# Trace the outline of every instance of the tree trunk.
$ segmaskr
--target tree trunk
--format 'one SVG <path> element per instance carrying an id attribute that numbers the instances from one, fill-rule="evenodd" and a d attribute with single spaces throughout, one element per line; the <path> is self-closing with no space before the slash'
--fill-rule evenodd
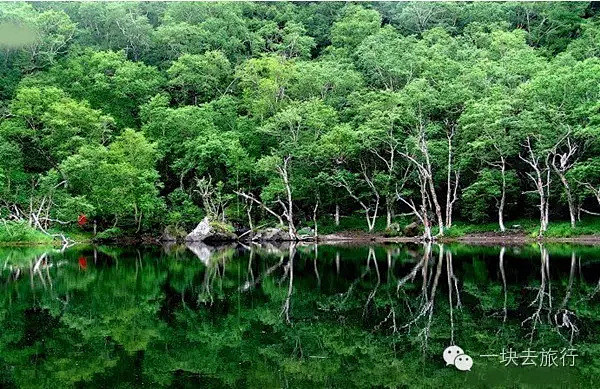
<path id="1" fill-rule="evenodd" d="M 425 159 L 427 174 L 427 181 L 428 181 L 431 198 L 433 202 L 438 224 L 439 230 L 438 235 L 443 237 L 444 233 L 444 224 L 442 214 L 441 207 L 438 201 L 433 180 L 433 176 L 427 144 L 423 134 L 420 147 Z"/>
<path id="2" fill-rule="evenodd" d="M 251 213 L 252 207 L 251 202 L 246 208 L 247 212 L 249 227 L 249 228 L 251 231 L 254 230 L 253 226 Z"/>
<path id="3" fill-rule="evenodd" d="M 287 200 L 287 207 L 286 216 L 288 223 L 288 230 L 289 236 L 291 240 L 296 240 L 297 236 L 295 226 L 293 220 L 293 202 L 290 183 L 289 182 L 288 167 L 288 163 L 291 157 L 289 156 L 284 159 L 283 167 L 280 168 L 279 171 L 283 181 L 285 188 Z"/>
<path id="4" fill-rule="evenodd" d="M 319 204 L 318 200 L 317 202 L 313 212 L 314 231 L 314 235 L 315 241 L 317 240 L 318 236 L 318 229 L 317 216 L 317 212 Z"/>
<path id="5" fill-rule="evenodd" d="M 505 163 L 505 159 L 502 155 L 501 160 L 501 172 L 502 180 L 501 197 L 498 208 L 498 219 L 499 225 L 501 232 L 505 232 L 506 229 L 504 223 L 503 216 L 505 204 L 506 190 L 506 182 Z"/>
<path id="6" fill-rule="evenodd" d="M 567 199 L 569 211 L 570 218 L 571 228 L 576 228 L 576 213 L 577 213 L 573 198 L 569 184 L 564 173 L 562 172 L 553 165 L 555 171 L 559 177 L 564 187 L 565 192 Z"/>
<path id="7" fill-rule="evenodd" d="M 386 197 L 386 229 L 389 229 L 392 223 L 392 201 L 389 197 Z"/>
<path id="8" fill-rule="evenodd" d="M 378 214 L 379 198 L 377 198 L 377 199 L 374 211 L 371 217 L 370 214 L 370 209 L 365 209 L 366 220 L 367 222 L 368 227 L 368 231 L 371 232 L 375 229 L 376 219 Z"/>
<path id="9" fill-rule="evenodd" d="M 441 208 L 437 199 L 437 195 L 436 195 L 433 181 L 431 176 L 430 174 L 428 179 L 430 191 L 435 210 L 436 215 L 438 223 L 439 230 L 438 235 L 443 236 L 444 234 L 444 226 Z"/>
<path id="10" fill-rule="evenodd" d="M 528 151 L 529 157 L 527 158 L 519 155 L 520 159 L 530 165 L 534 171 L 535 175 L 530 173 L 525 174 L 531 179 L 535 186 L 539 197 L 540 221 L 540 227 L 539 236 L 542 237 L 547 230 L 549 218 L 549 202 L 550 172 L 551 170 L 549 165 L 550 153 L 547 154 L 545 160 L 545 167 L 540 167 L 540 157 L 535 155 L 531 142 L 528 136 L 525 145 Z M 543 177 L 544 173 L 546 176 L 545 183 Z"/>
<path id="11" fill-rule="evenodd" d="M 575 228 L 577 219 L 576 218 L 577 213 L 570 186 L 565 174 L 573 165 L 576 159 L 576 153 L 578 149 L 577 145 L 572 143 L 570 137 L 570 128 L 568 133 L 556 143 L 552 152 L 552 166 L 554 170 L 559 177 L 564 187 L 568 203 L 571 226 L 571 228 Z M 558 153 L 557 150 L 563 142 L 567 149 L 563 153 Z"/>
<path id="12" fill-rule="evenodd" d="M 450 228 L 452 224 L 451 216 L 452 210 L 451 194 L 452 188 L 451 182 L 452 168 L 452 136 L 448 135 L 448 148 L 447 171 L 446 206 L 446 228 Z"/>
<path id="13" fill-rule="evenodd" d="M 422 202 L 421 206 L 422 220 L 424 227 L 424 234 L 423 238 L 428 242 L 432 241 L 432 236 L 430 223 L 428 214 L 427 203 L 428 202 L 426 190 L 426 184 L 422 182 L 421 187 L 421 196 Z"/>

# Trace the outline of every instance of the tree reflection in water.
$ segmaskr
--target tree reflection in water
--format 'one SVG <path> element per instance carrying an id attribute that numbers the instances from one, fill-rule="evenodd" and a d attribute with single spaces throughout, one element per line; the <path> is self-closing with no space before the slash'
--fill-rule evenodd
<path id="1" fill-rule="evenodd" d="M 443 386 L 447 387 L 484 386 L 493 380 L 500 386 L 539 380 L 543 386 L 596 385 L 600 371 L 598 334 L 600 277 L 597 247 L 567 246 L 478 247 L 458 245 L 338 245 L 254 244 L 220 247 L 201 245 L 162 248 L 88 247 L 77 246 L 60 250 L 37 248 L 0 248 L 1 295 L 0 384 L 9 387 L 94 385 L 244 387 L 356 387 Z M 575 348 L 579 356 L 574 367 L 504 367 L 498 359 L 478 357 L 510 348 L 516 351 Z M 440 354 L 448 345 L 458 345 L 475 358 L 473 371 L 466 373 L 446 368 Z"/>

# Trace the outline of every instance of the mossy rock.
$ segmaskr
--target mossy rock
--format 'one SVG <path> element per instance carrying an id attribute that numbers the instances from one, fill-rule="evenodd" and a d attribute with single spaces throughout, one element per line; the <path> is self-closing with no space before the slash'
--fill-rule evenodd
<path id="1" fill-rule="evenodd" d="M 170 225 L 166 226 L 161 237 L 161 241 L 168 242 L 172 242 L 183 241 L 187 235 L 186 231 L 182 228 L 177 226 Z"/>
<path id="2" fill-rule="evenodd" d="M 234 232 L 234 227 L 228 224 L 217 221 L 212 221 L 205 217 L 197 226 L 196 228 L 185 237 L 185 241 L 190 242 L 225 242 L 237 240 L 237 236 Z"/>

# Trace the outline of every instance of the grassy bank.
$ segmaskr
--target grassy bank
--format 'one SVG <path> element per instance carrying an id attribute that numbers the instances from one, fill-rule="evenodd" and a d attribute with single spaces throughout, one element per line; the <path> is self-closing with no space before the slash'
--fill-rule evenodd
<path id="1" fill-rule="evenodd" d="M 42 245 L 61 244 L 60 238 L 55 238 L 50 235 L 61 234 L 70 239 L 77 242 L 81 242 L 90 241 L 92 237 L 91 233 L 76 229 L 60 229 L 52 228 L 48 230 L 48 235 L 37 229 L 30 227 L 27 223 L 7 221 L 0 223 L 0 245 Z"/>
<path id="2" fill-rule="evenodd" d="M 364 237 L 370 235 L 374 237 L 402 237 L 404 227 L 413 221 L 408 217 L 396 217 L 393 221 L 395 228 L 391 230 L 386 229 L 386 222 L 385 217 L 379 217 L 376 222 L 374 230 L 369 233 L 365 218 L 361 214 L 341 217 L 338 226 L 332 217 L 325 217 L 318 220 L 318 229 L 319 235 L 337 234 L 360 235 Z M 25 223 L 7 222 L 0 224 L 0 245 L 11 245 L 60 244 L 60 239 L 56 239 L 36 229 L 32 228 Z M 571 228 L 569 221 L 551 221 L 545 237 L 549 239 L 572 238 L 587 236 L 600 236 L 600 219 L 590 217 L 580 221 L 575 228 Z M 456 221 L 450 229 L 445 230 L 445 238 L 457 238 L 482 235 L 488 235 L 500 238 L 504 235 L 500 231 L 497 223 L 476 224 L 460 221 Z M 537 220 L 529 219 L 520 219 L 505 222 L 507 229 L 506 236 L 521 236 L 535 239 L 538 235 L 539 224 Z M 88 242 L 94 239 L 91 232 L 74 227 L 60 230 L 54 229 L 49 230 L 49 234 L 62 234 L 75 242 Z M 100 232 L 95 238 L 107 241 L 140 237 L 134 231 L 124 230 L 117 228 L 111 228 Z M 313 221 L 303 221 L 298 224 L 298 229 L 305 227 L 314 227 Z M 154 231 L 143 235 L 159 237 L 160 231 Z M 432 232 L 437 235 L 437 226 Z"/>
<path id="3" fill-rule="evenodd" d="M 579 236 L 600 235 L 600 219 L 592 218 L 586 218 L 578 222 L 575 228 L 571 228 L 569 221 L 551 221 L 549 225 L 548 229 L 544 235 L 547 238 L 570 238 Z M 478 224 L 472 224 L 459 221 L 454 223 L 453 227 L 445 231 L 446 237 L 461 237 L 475 234 L 496 233 L 500 234 L 500 230 L 497 223 Z M 530 219 L 519 219 L 506 222 L 507 234 L 514 234 L 520 233 L 533 238 L 538 236 L 539 232 L 539 221 Z"/>

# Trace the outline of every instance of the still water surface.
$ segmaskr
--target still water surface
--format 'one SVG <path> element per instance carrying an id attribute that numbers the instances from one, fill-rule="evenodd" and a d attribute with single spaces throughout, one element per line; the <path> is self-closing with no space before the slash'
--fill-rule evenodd
<path id="1" fill-rule="evenodd" d="M 520 247 L 489 247 L 456 245 L 236 246 L 216 248 L 201 245 L 161 247 L 76 246 L 65 250 L 42 248 L 0 248 L 0 387 L 172 387 L 238 388 L 466 387 L 600 387 L 600 247 L 534 244 Z M 461 371 L 443 361 L 442 353 L 448 346 L 457 345 L 474 360 L 470 371 Z"/>

